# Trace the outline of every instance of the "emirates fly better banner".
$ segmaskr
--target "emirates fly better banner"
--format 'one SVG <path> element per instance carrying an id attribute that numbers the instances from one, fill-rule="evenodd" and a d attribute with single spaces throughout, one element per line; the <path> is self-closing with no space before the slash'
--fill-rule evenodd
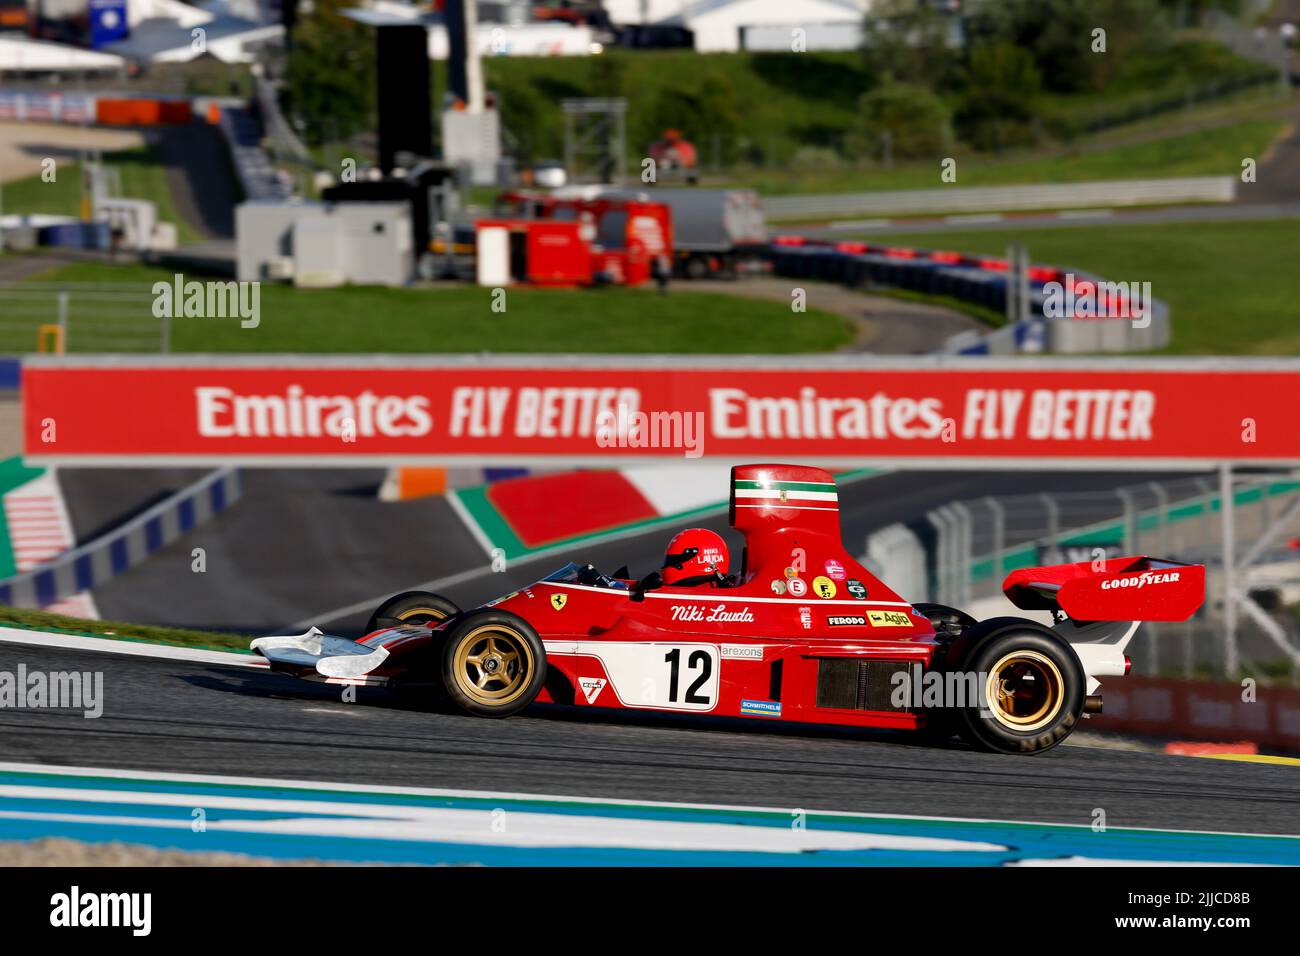
<path id="1" fill-rule="evenodd" d="M 276 361 L 34 360 L 23 367 L 26 458 L 50 463 L 424 461 L 600 463 L 655 458 L 830 460 L 839 463 L 1081 463 L 1124 460 L 1300 462 L 1300 430 L 1292 424 L 1300 393 L 1300 363 L 1197 361 L 1172 362 L 1011 360 L 992 366 L 985 360 L 811 361 L 747 368 L 731 360 L 627 360 L 627 365 L 557 359 L 555 364 L 462 360 L 313 360 L 291 357 Z"/>

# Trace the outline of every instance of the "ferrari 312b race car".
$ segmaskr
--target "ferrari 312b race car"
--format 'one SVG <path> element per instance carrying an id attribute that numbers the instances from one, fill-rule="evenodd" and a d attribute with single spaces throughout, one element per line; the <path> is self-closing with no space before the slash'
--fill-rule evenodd
<path id="1" fill-rule="evenodd" d="M 623 568 L 611 575 L 572 562 L 537 582 L 475 609 L 462 610 L 445 597 L 418 591 L 395 595 L 374 612 L 366 636 L 354 641 L 310 630 L 304 635 L 264 637 L 251 643 L 275 671 L 329 683 L 429 687 L 466 714 L 506 717 L 536 702 L 619 709 L 682 712 L 768 721 L 917 730 L 942 738 L 959 736 L 978 749 L 1005 753 L 1038 754 L 1064 741 L 1084 715 L 1101 711 L 1100 679 L 1122 677 L 1131 667 L 1124 650 L 1141 621 L 1184 621 L 1200 607 L 1204 596 L 1204 567 L 1143 556 L 1016 570 L 1002 584 L 1007 598 L 1019 608 L 1051 612 L 1052 626 L 1013 616 L 978 621 L 959 609 L 903 600 L 847 553 L 841 541 L 836 484 L 827 470 L 791 465 L 743 465 L 731 469 L 730 524 L 745 537 L 739 570 L 730 575 L 724 554 L 695 546 L 667 556 L 664 570 L 635 581 Z"/>

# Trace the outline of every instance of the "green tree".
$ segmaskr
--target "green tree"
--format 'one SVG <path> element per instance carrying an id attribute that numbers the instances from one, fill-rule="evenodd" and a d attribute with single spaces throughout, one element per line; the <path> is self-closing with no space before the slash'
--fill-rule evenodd
<path id="1" fill-rule="evenodd" d="M 928 158 L 943 155 L 952 144 L 951 113 L 941 99 L 929 89 L 916 84 L 888 82 L 865 93 L 859 99 L 859 127 L 849 136 L 848 147 L 861 157 Z"/>
<path id="2" fill-rule="evenodd" d="M 288 105 L 293 115 L 302 122 L 304 135 L 310 143 L 319 144 L 329 137 L 345 139 L 373 125 L 375 90 L 375 39 L 371 29 L 343 16 L 341 10 L 356 5 L 348 0 L 316 0 L 313 11 L 298 22 L 288 63 L 287 80 Z"/>
<path id="3" fill-rule="evenodd" d="M 952 84 L 958 63 L 958 52 L 949 45 L 950 20 L 927 0 L 877 0 L 864 20 L 863 39 L 863 56 L 868 72 L 880 82 L 894 81 L 924 85 L 937 90 Z"/>
<path id="4" fill-rule="evenodd" d="M 1029 144 L 1037 138 L 1037 102 L 1041 87 L 1041 79 L 1033 57 L 1027 50 L 1007 42 L 979 43 L 972 51 L 966 73 L 966 88 L 956 115 L 956 126 L 962 138 L 981 149 L 999 149 L 1009 146 Z"/>
<path id="5" fill-rule="evenodd" d="M 1006 43 L 1028 52 L 1040 74 L 1043 87 L 1052 92 L 1068 94 L 1102 89 L 1126 59 L 1160 47 L 1170 38 L 1167 16 L 1157 0 L 999 0 L 979 6 L 966 23 L 971 50 L 983 44 Z M 1094 30 L 1105 30 L 1105 53 L 1094 51 Z"/>

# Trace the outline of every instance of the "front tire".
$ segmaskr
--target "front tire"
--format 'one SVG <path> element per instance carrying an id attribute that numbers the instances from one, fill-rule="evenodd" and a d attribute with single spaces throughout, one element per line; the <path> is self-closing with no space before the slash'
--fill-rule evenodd
<path id="1" fill-rule="evenodd" d="M 419 625 L 444 621 L 459 614 L 460 610 L 455 603 L 435 593 L 423 591 L 406 591 L 393 596 L 379 606 L 371 616 L 366 627 L 366 634 L 390 627 Z"/>
<path id="2" fill-rule="evenodd" d="M 1077 726 L 1085 700 L 1086 677 L 1078 657 L 1068 643 L 1054 633 L 1032 622 L 1013 620 L 990 627 L 985 633 L 968 633 L 966 646 L 962 649 L 960 669 L 964 673 L 977 675 L 981 700 L 960 709 L 956 723 L 961 737 L 977 749 L 1006 754 L 1040 754 L 1062 743 Z"/>
<path id="3" fill-rule="evenodd" d="M 470 613 L 449 627 L 441 656 L 442 683 L 448 699 L 461 710 L 474 716 L 505 717 L 517 713 L 533 702 L 544 684 L 546 673 L 546 658 L 544 646 L 534 629 L 520 615 L 489 609 Z"/>

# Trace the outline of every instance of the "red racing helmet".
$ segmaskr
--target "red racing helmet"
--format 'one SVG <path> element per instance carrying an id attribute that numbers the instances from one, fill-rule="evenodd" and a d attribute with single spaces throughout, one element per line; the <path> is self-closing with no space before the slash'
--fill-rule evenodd
<path id="1" fill-rule="evenodd" d="M 697 528 L 680 531 L 669 543 L 661 574 L 665 585 L 671 585 L 686 579 L 712 575 L 716 572 L 723 575 L 727 573 L 729 562 L 729 552 L 726 544 L 720 535 L 710 530 Z"/>

